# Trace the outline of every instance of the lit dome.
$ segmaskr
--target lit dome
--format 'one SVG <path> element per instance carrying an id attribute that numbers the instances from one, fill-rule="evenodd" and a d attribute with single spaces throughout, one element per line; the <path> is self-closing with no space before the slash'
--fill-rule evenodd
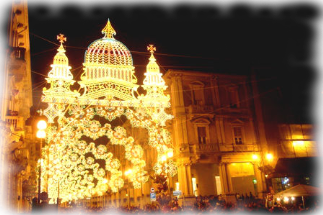
<path id="1" fill-rule="evenodd" d="M 132 58 L 131 54 L 127 47 L 122 43 L 118 41 L 113 37 L 116 33 L 109 20 L 106 25 L 102 32 L 105 36 L 102 38 L 97 40 L 90 44 L 90 45 L 85 53 L 85 64 L 101 64 L 115 66 L 133 66 Z"/>
<path id="2" fill-rule="evenodd" d="M 102 98 L 111 99 L 130 100 L 134 98 L 134 93 L 138 88 L 136 76 L 134 74 L 134 68 L 131 54 L 127 47 L 122 43 L 118 41 L 112 36 L 116 34 L 109 20 L 102 32 L 104 34 L 103 38 L 97 40 L 91 43 L 85 53 L 85 57 L 83 65 L 84 72 L 81 76 L 81 81 L 79 83 L 84 90 L 83 98 Z"/>
<path id="3" fill-rule="evenodd" d="M 117 40 L 113 37 L 116 33 L 111 24 L 109 19 L 105 27 L 102 31 L 104 37 L 93 42 L 89 46 L 85 53 L 84 66 L 84 72 L 81 77 L 81 80 L 87 83 L 102 82 L 106 83 L 111 81 L 120 83 L 121 82 L 135 83 L 138 81 L 134 75 L 134 70 L 132 57 L 130 52 L 128 48 L 122 43 Z"/>

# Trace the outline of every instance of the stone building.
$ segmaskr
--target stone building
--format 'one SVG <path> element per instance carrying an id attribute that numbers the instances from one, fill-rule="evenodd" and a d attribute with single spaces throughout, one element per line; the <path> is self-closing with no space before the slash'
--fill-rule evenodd
<path id="1" fill-rule="evenodd" d="M 28 14 L 28 10 L 26 1 L 14 1 L 8 11 L 9 13 L 7 39 L 6 43 L 7 45 L 6 53 L 3 53 L 5 58 L 4 63 L 4 67 L 1 82 L 1 139 L 1 185 L 0 187 L 2 208 L 12 209 L 16 212 L 27 212 L 30 208 L 30 201 L 34 193 L 30 189 L 33 185 L 31 178 L 35 163 L 33 156 L 36 155 L 36 145 L 33 140 L 32 126 L 26 125 L 26 121 L 30 116 L 30 109 L 32 105 L 32 89 L 31 76 Z M 31 157 L 31 152 L 34 153 Z"/>
<path id="2" fill-rule="evenodd" d="M 258 120 L 253 96 L 255 86 L 252 86 L 250 80 L 247 76 L 204 73 L 196 71 L 169 70 L 164 76 L 171 99 L 172 113 L 174 117 L 172 127 L 172 134 L 175 151 L 174 155 L 178 165 L 178 180 L 180 188 L 185 196 L 210 195 L 223 195 L 230 200 L 235 193 L 259 196 L 266 192 L 265 173 L 260 168 L 271 163 L 263 157 L 268 152 L 265 141 L 260 142 Z"/>

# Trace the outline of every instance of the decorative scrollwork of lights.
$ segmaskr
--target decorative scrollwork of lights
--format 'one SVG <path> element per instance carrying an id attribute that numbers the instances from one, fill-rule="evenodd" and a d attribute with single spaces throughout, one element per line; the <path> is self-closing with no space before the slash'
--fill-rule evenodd
<path id="1" fill-rule="evenodd" d="M 165 127 L 167 120 L 171 120 L 173 116 L 164 111 L 170 107 L 170 96 L 163 93 L 167 89 L 158 65 L 154 56 L 155 46 L 149 45 L 148 50 L 151 54 L 147 67 L 142 87 L 147 93 L 139 95 L 138 91 L 137 79 L 134 73 L 134 68 L 131 54 L 125 45 L 114 38 L 116 33 L 109 20 L 102 32 L 104 36 L 90 44 L 85 54 L 84 71 L 81 77 L 81 81 L 76 82 L 80 85 L 79 90 L 71 90 L 75 83 L 68 61 L 63 44 L 66 39 L 62 34 L 57 37 L 61 44 L 51 66 L 52 68 L 46 79 L 50 87 L 43 89 L 42 101 L 48 104 L 46 110 L 40 110 L 41 114 L 45 115 L 51 125 L 47 130 L 46 145 L 43 151 L 43 160 L 42 177 L 44 181 L 42 190 L 47 190 L 52 203 L 58 196 L 63 202 L 75 199 L 80 199 L 94 195 L 101 195 L 108 190 L 116 192 L 124 186 L 123 174 L 120 161 L 116 155 L 109 151 L 113 146 L 122 146 L 124 150 L 124 158 L 132 165 L 132 171 L 128 178 L 135 188 L 140 188 L 148 179 L 148 175 L 145 169 L 147 163 L 143 159 L 144 152 L 141 146 L 135 142 L 134 138 L 127 134 L 127 130 L 121 125 L 115 125 L 113 122 L 123 116 L 128 119 L 132 127 L 145 128 L 148 132 L 148 145 L 156 149 L 159 158 L 164 154 L 173 149 L 169 132 Z M 165 165 L 159 166 L 159 159 L 154 168 L 156 173 L 163 171 L 173 176 L 177 173 L 177 167 L 171 159 Z"/>

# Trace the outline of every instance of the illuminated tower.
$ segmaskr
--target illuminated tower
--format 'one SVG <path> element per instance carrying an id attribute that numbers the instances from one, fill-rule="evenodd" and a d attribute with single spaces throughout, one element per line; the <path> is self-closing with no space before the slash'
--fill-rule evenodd
<path id="1" fill-rule="evenodd" d="M 170 106 L 170 98 L 168 94 L 167 97 L 164 93 L 167 87 L 162 77 L 162 74 L 154 56 L 154 52 L 157 49 L 153 45 L 149 45 L 147 48 L 148 51 L 150 51 L 151 55 L 149 59 L 149 62 L 146 67 L 145 79 L 144 79 L 142 87 L 146 90 L 146 95 L 139 97 L 143 102 L 145 106 L 150 106 L 155 107 L 154 111 L 151 114 L 152 119 L 158 124 L 162 126 L 166 126 L 165 125 L 166 120 L 173 119 L 172 115 L 165 113 L 164 108 Z"/>
<path id="2" fill-rule="evenodd" d="M 50 84 L 50 88 L 46 89 L 45 87 L 43 90 L 44 95 L 43 98 L 43 102 L 48 102 L 48 109 L 44 110 L 44 114 L 48 119 L 48 123 L 53 123 L 54 118 L 62 113 L 63 110 L 61 105 L 58 104 L 64 104 L 73 101 L 80 94 L 76 91 L 72 92 L 70 87 L 74 82 L 72 73 L 70 71 L 71 67 L 69 65 L 68 59 L 65 53 L 66 52 L 63 46 L 63 42 L 67 40 L 65 36 L 61 34 L 57 36 L 57 38 L 61 44 L 57 51 L 58 51 L 54 58 L 51 71 L 48 74 L 48 78 L 46 78 L 48 84 Z"/>

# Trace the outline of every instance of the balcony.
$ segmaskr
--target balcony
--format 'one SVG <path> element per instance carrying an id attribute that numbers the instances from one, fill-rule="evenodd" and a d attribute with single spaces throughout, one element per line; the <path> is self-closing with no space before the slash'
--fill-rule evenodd
<path id="1" fill-rule="evenodd" d="M 217 152 L 219 151 L 219 147 L 218 144 L 214 143 L 209 143 L 205 144 L 195 144 L 195 152 L 198 153 L 210 153 Z"/>
<path id="2" fill-rule="evenodd" d="M 259 149 L 258 145 L 254 144 L 243 144 L 239 145 L 229 144 L 220 144 L 219 147 L 220 151 L 223 152 L 249 152 L 258 151 Z"/>
<path id="3" fill-rule="evenodd" d="M 8 127 L 10 127 L 14 131 L 18 131 L 22 130 L 23 126 L 23 117 L 19 116 L 12 115 L 10 116 L 7 115 L 5 118 L 6 123 Z"/>

